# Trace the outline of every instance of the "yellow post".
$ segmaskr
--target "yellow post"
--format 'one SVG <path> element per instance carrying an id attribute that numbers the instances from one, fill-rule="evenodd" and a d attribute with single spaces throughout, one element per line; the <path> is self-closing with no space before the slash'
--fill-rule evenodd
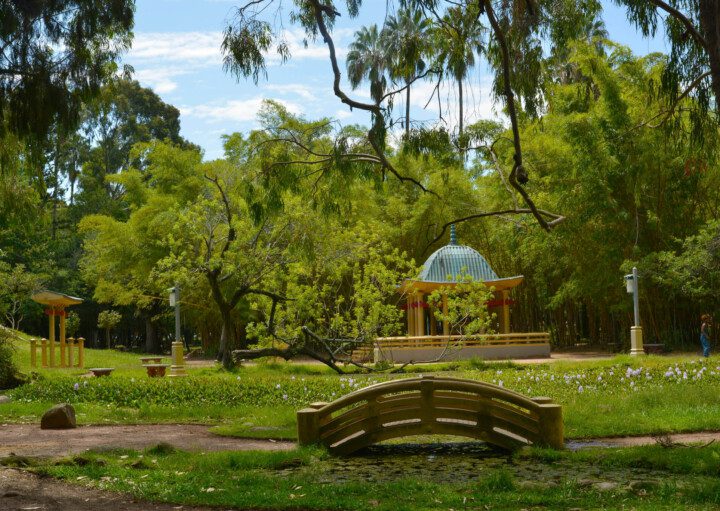
<path id="1" fill-rule="evenodd" d="M 434 307 L 430 307 L 429 309 L 430 327 L 430 335 L 432 336 L 436 336 L 437 334 L 437 322 L 435 316 L 435 311 Z"/>
<path id="2" fill-rule="evenodd" d="M 186 373 L 183 355 L 183 345 L 182 341 L 176 341 L 171 344 L 171 352 L 172 364 L 170 368 L 170 372 L 169 376 L 174 377 L 183 376 L 187 376 L 187 371 Z"/>
<path id="3" fill-rule="evenodd" d="M 60 367 L 67 367 L 66 360 L 66 349 L 65 326 L 65 309 L 60 309 L 58 314 L 60 319 L 59 318 L 60 333 L 59 331 L 60 341 Z"/>
<path id="4" fill-rule="evenodd" d="M 542 403 L 539 406 L 538 414 L 539 413 L 538 427 L 539 429 L 540 443 L 554 449 L 564 449 L 564 426 L 562 416 L 562 408 L 560 404 Z"/>
<path id="5" fill-rule="evenodd" d="M 508 301 L 509 301 L 509 290 L 502 290 L 502 298 L 503 302 L 502 307 L 502 333 L 506 334 L 510 334 L 510 314 Z"/>
<path id="6" fill-rule="evenodd" d="M 55 311 L 51 308 L 49 311 L 49 318 L 50 322 L 49 331 L 49 339 L 48 337 L 50 354 L 49 361 L 49 367 L 55 367 Z"/>
<path id="7" fill-rule="evenodd" d="M 73 350 L 75 342 L 74 338 L 71 337 L 67 339 L 67 349 L 68 355 L 67 359 L 68 363 L 68 367 L 74 367 L 74 363 Z"/>
<path id="8" fill-rule="evenodd" d="M 44 337 L 41 340 L 41 366 L 43 367 L 47 367 L 48 363 L 47 356 L 47 341 Z"/>
<path id="9" fill-rule="evenodd" d="M 415 317 L 413 309 L 414 298 L 412 294 L 409 294 L 407 298 L 407 321 L 408 325 L 407 330 L 407 336 L 413 336 L 415 331 L 415 320 L 414 322 Z"/>
<path id="10" fill-rule="evenodd" d="M 422 306 L 422 302 L 424 297 L 423 293 L 418 293 L 417 298 L 416 304 L 417 308 L 416 313 L 416 335 L 421 336 L 425 335 L 425 331 L 424 310 Z"/>
<path id="11" fill-rule="evenodd" d="M 80 369 L 84 367 L 84 345 L 85 339 L 81 337 L 77 339 L 78 345 L 78 360 L 77 365 Z"/>
<path id="12" fill-rule="evenodd" d="M 442 303 L 444 320 L 443 321 L 443 336 L 450 336 L 450 327 L 449 322 L 447 318 L 448 312 L 447 295 L 443 293 L 443 305 Z"/>
<path id="13" fill-rule="evenodd" d="M 30 351 L 31 367 L 37 367 L 37 356 L 36 351 L 37 345 L 37 341 L 35 338 L 31 338 L 30 341 Z"/>

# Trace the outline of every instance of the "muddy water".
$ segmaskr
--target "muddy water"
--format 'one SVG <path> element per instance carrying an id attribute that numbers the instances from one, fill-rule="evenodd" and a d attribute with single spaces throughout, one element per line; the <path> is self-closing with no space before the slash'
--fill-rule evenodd
<path id="1" fill-rule="evenodd" d="M 330 458 L 309 468 L 317 476 L 317 482 L 329 484 L 358 481 L 377 482 L 387 482 L 410 477 L 440 483 L 464 483 L 478 480 L 502 469 L 510 473 L 517 484 L 538 484 L 544 486 L 553 486 L 569 482 L 590 486 L 604 486 L 607 490 L 639 481 L 650 482 L 662 480 L 664 473 L 642 469 L 609 469 L 595 464 L 561 461 L 551 463 L 512 457 L 506 452 L 497 450 L 486 444 L 477 442 L 461 442 L 453 443 L 443 442 L 439 443 L 412 443 L 375 445 L 351 457 Z M 283 471 L 289 473 L 303 468 L 294 468 Z"/>

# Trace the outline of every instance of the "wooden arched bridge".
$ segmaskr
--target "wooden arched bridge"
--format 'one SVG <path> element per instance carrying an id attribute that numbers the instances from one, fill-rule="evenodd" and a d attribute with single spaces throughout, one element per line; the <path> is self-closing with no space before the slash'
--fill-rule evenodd
<path id="1" fill-rule="evenodd" d="M 510 450 L 527 445 L 539 445 L 562 449 L 564 444 L 562 409 L 548 398 L 531 398 L 499 386 L 478 381 L 426 376 L 425 377 L 394 380 L 373 385 L 346 395 L 330 403 L 315 403 L 297 412 L 299 444 L 323 444 L 336 454 L 347 454 L 381 441 L 401 437 L 430 434 L 456 435 L 478 439 Z"/>

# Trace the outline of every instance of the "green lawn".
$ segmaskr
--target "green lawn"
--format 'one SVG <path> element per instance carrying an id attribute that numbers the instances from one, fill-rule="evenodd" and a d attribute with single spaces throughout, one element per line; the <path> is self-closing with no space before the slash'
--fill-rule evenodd
<path id="1" fill-rule="evenodd" d="M 33 470 L 72 482 L 132 493 L 139 498 L 185 505 L 199 504 L 274 509 L 377 509 L 381 510 L 466 509 L 716 509 L 720 503 L 720 446 L 665 449 L 660 446 L 575 452 L 529 449 L 469 471 L 466 465 L 478 461 L 464 455 L 442 459 L 426 453 L 408 459 L 393 453 L 383 461 L 361 457 L 352 461 L 333 458 L 322 449 L 302 448 L 289 452 L 180 453 L 163 447 L 145 452 L 126 451 L 95 453 L 58 461 L 36 461 Z M 621 355 L 610 359 L 528 365 L 499 362 L 471 361 L 410 368 L 405 374 L 337 375 L 317 364 L 263 363 L 242 367 L 230 373 L 214 366 L 190 370 L 187 378 L 148 379 L 137 355 L 103 350 L 87 350 L 88 365 L 117 368 L 109 378 L 88 378 L 78 369 L 45 369 L 33 371 L 31 382 L 7 393 L 14 399 L 0 406 L 1 422 L 37 422 L 42 413 L 56 402 L 71 402 L 76 408 L 79 424 L 138 423 L 201 423 L 212 425 L 215 433 L 248 437 L 295 438 L 295 411 L 314 401 L 328 401 L 376 382 L 431 373 L 496 383 L 530 396 L 548 396 L 562 404 L 567 438 L 709 430 L 720 430 L 720 360 L 682 356 L 633 358 Z M 30 372 L 27 344 L 17 340 L 16 360 L 23 371 Z M 19 462 L 8 457 L 0 463 L 11 464 Z"/>
<path id="2" fill-rule="evenodd" d="M 75 406 L 80 424 L 178 422 L 204 423 L 216 426 L 217 433 L 228 435 L 293 438 L 295 434 L 295 412 L 313 401 L 329 401 L 375 382 L 432 373 L 496 383 L 530 396 L 548 396 L 563 405 L 566 436 L 570 438 L 667 433 L 720 429 L 720 358 L 704 360 L 686 356 L 663 357 L 653 356 L 637 358 L 618 356 L 611 359 L 527 365 L 498 362 L 473 361 L 411 368 L 407 374 L 337 375 L 324 366 L 313 364 L 270 363 L 250 365 L 229 373 L 217 367 L 190 369 L 188 378 L 149 379 L 140 364 L 139 355 L 112 351 L 87 349 L 88 366 L 116 367 L 116 371 L 109 378 L 86 378 L 79 369 L 44 369 L 34 371 L 33 382 L 8 392 L 14 399 L 12 403 L 0 406 L 0 420 L 4 422 L 35 422 L 48 407 L 57 402 L 70 402 Z M 26 343 L 17 342 L 16 357 L 21 370 L 29 371 L 29 356 Z"/>
<path id="3" fill-rule="evenodd" d="M 489 457 L 438 454 L 437 459 L 424 455 L 409 457 L 387 450 L 381 459 L 371 457 L 348 460 L 333 458 L 320 449 L 307 448 L 286 452 L 245 452 L 187 453 L 160 446 L 143 452 L 131 451 L 92 453 L 58 461 L 44 461 L 33 470 L 77 484 L 87 484 L 104 489 L 126 492 L 144 500 L 168 502 L 180 505 L 206 505 L 258 509 L 430 510 L 445 509 L 716 509 L 720 502 L 720 446 L 670 449 L 658 447 L 623 449 L 591 450 L 575 453 L 537 449 L 520 452 L 511 457 L 498 454 Z M 463 470 L 462 463 L 476 462 L 475 472 Z"/>

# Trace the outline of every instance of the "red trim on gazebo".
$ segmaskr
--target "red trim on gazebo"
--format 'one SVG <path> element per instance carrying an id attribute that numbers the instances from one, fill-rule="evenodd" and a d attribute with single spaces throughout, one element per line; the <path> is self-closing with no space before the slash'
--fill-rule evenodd
<path id="1" fill-rule="evenodd" d="M 504 305 L 508 305 L 510 306 L 515 305 L 516 301 L 512 299 L 498 299 L 494 300 L 490 300 L 486 302 L 485 302 L 487 307 L 500 307 Z"/>
<path id="2" fill-rule="evenodd" d="M 425 308 L 429 308 L 430 306 L 427 302 L 421 301 L 419 302 L 414 302 L 410 304 L 410 307 L 416 309 L 420 307 Z M 407 310 L 409 304 L 405 303 L 401 305 L 400 306 L 401 310 Z"/>

